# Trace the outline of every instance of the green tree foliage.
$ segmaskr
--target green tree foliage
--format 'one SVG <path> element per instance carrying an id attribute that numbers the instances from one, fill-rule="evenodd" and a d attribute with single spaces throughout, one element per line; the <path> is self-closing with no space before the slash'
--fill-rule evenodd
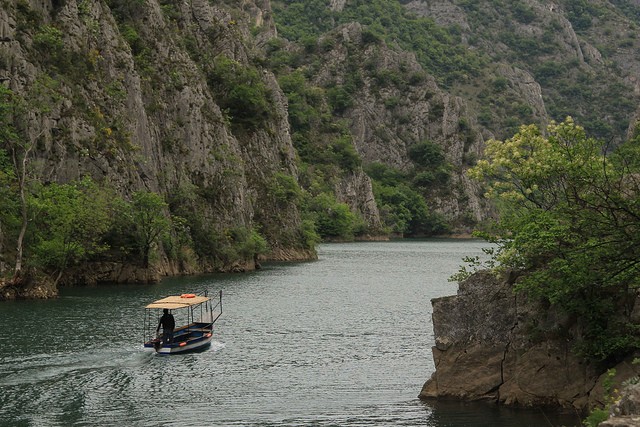
<path id="1" fill-rule="evenodd" d="M 0 85 L 0 200 L 3 200 L 0 204 L 0 256 L 10 239 L 9 235 L 11 231 L 16 229 L 19 209 L 16 183 L 17 183 L 16 171 L 13 164 L 9 149 L 14 146 L 18 136 L 12 122 L 13 109 L 12 92 L 3 85 Z M 0 271 L 3 269 L 0 264 Z"/>
<path id="2" fill-rule="evenodd" d="M 294 177 L 290 175 L 281 172 L 277 172 L 274 176 L 269 186 L 269 193 L 275 198 L 282 208 L 286 208 L 291 203 L 297 204 L 302 196 L 302 191 Z"/>
<path id="3" fill-rule="evenodd" d="M 342 114 L 348 109 L 353 106 L 353 99 L 350 93 L 342 86 L 335 86 L 328 89 L 327 93 L 328 101 L 332 108 L 332 111 L 336 114 Z"/>
<path id="4" fill-rule="evenodd" d="M 335 38 L 325 35 L 317 45 L 293 50 L 290 44 L 271 42 L 271 52 L 281 52 L 288 46 L 287 52 L 303 51 L 304 55 L 297 60 L 295 69 L 272 64 L 279 74 L 279 83 L 288 99 L 293 142 L 302 162 L 307 165 L 300 184 L 314 196 L 333 192 L 341 176 L 358 170 L 362 163 L 348 129 L 348 123 L 335 120 L 351 109 L 364 83 L 365 72 L 370 73 L 371 80 L 380 88 L 390 86 L 401 88 L 424 81 L 424 73 L 412 73 L 394 70 L 380 70 L 374 60 L 362 65 L 354 59 L 345 64 L 346 72 L 344 82 L 328 82 L 322 88 L 309 84 L 308 76 L 316 66 L 313 62 L 315 55 L 334 48 Z M 437 234 L 446 231 L 444 219 L 428 210 L 426 199 L 428 193 L 445 187 L 449 180 L 450 168 L 444 157 L 442 150 L 437 144 L 426 141 L 412 147 L 416 167 L 402 176 L 401 182 L 388 187 L 378 185 L 376 196 L 380 207 L 380 196 L 385 195 L 385 205 L 381 212 L 388 227 L 396 232 L 409 235 Z M 397 18 L 404 23 L 415 18 L 404 14 L 402 6 L 389 2 L 350 2 L 341 13 L 332 13 L 326 1 L 278 2 L 274 4 L 281 35 L 301 43 L 307 39 L 312 39 L 342 23 L 357 21 L 363 23 L 363 44 L 373 45 L 392 38 L 397 42 L 398 38 L 390 35 L 403 31 L 393 18 L 387 20 L 386 16 Z M 419 25 L 421 36 L 447 39 L 445 33 L 438 33 L 430 20 L 416 20 L 428 26 L 428 31 Z M 330 16 L 332 20 L 316 19 L 320 15 L 304 16 L 312 10 L 322 10 L 323 16 Z M 399 98 L 385 100 L 387 108 L 392 108 L 400 102 Z M 354 232 L 364 231 L 359 217 L 353 227 Z M 443 104 L 433 110 L 438 117 L 443 114 L 444 108 Z M 318 218 L 318 212 L 310 211 L 310 218 Z M 420 41 L 414 40 L 418 45 L 427 44 L 426 38 Z M 311 210 L 319 205 L 307 203 L 306 207 Z M 324 226 L 317 229 L 323 237 L 330 237 L 323 234 Z M 306 68 L 300 64 L 309 64 Z"/>
<path id="5" fill-rule="evenodd" d="M 213 69 L 207 74 L 207 81 L 210 88 L 217 96 L 216 100 L 220 107 L 229 113 L 232 123 L 246 126 L 250 129 L 255 129 L 271 116 L 273 111 L 270 91 L 262 80 L 261 76 L 257 69 L 246 66 L 223 55 L 214 58 Z"/>
<path id="6" fill-rule="evenodd" d="M 106 2 L 109 7 L 119 22 L 123 22 L 129 20 L 133 20 L 141 17 L 141 16 L 145 11 L 144 7 L 145 1 L 143 0 L 107 0 Z"/>
<path id="7" fill-rule="evenodd" d="M 409 183 L 411 179 L 408 175 L 400 171 L 380 163 L 374 163 L 366 166 L 366 171 L 373 181 L 374 194 L 379 205 L 385 225 L 395 233 L 412 236 L 444 234 L 449 231 L 446 221 L 439 215 L 431 212 L 423 195 L 414 189 Z"/>
<path id="8" fill-rule="evenodd" d="M 640 346 L 638 326 L 631 323 L 625 307 L 634 300 L 640 281 L 640 184 L 637 165 L 640 153 L 637 148 L 637 141 L 608 156 L 604 156 L 605 149 L 599 141 L 586 136 L 585 131 L 569 118 L 562 123 L 549 125 L 546 137 L 536 126 L 525 126 L 510 140 L 487 142 L 486 159 L 480 161 L 469 173 L 481 182 L 488 181 L 488 196 L 495 200 L 500 212 L 500 221 L 488 237 L 499 244 L 499 249 L 494 255 L 504 268 L 512 268 L 528 272 L 517 288 L 546 300 L 578 319 L 583 329 L 576 350 L 584 356 L 601 360 L 623 355 Z"/>
<path id="9" fill-rule="evenodd" d="M 320 238 L 341 239 L 350 239 L 355 234 L 367 232 L 363 219 L 352 213 L 346 205 L 337 203 L 334 196 L 329 196 L 334 190 L 334 185 L 339 176 L 357 171 L 362 162 L 345 123 L 333 122 L 326 100 L 331 98 L 325 89 L 310 85 L 302 72 L 297 70 L 288 74 L 284 74 L 279 77 L 280 84 L 289 101 L 289 115 L 292 131 L 292 140 L 302 163 L 301 185 L 308 191 L 306 200 L 302 205 L 306 219 L 301 230 L 302 238 L 310 249 Z M 272 185 L 271 193 L 282 196 L 286 195 L 295 196 L 295 188 L 281 176 L 276 175 L 276 181 Z M 319 199 L 311 201 L 315 196 Z"/>
<path id="10" fill-rule="evenodd" d="M 62 37 L 62 33 L 58 28 L 46 25 L 40 28 L 38 33 L 34 34 L 33 43 L 40 53 L 47 56 L 49 60 L 53 59 L 62 54 L 64 46 Z"/>
<path id="11" fill-rule="evenodd" d="M 15 173 L 10 159 L 5 150 L 0 149 L 0 199 L 3 203 L 0 203 L 0 275 L 6 268 L 7 261 L 5 251 L 10 246 L 14 245 L 16 237 L 14 231 L 19 228 L 19 218 L 18 214 L 19 210 L 18 198 L 16 192 L 16 185 Z"/>
<path id="12" fill-rule="evenodd" d="M 354 146 L 352 138 L 345 125 L 337 124 L 326 132 L 330 135 L 319 138 L 316 133 L 320 127 L 330 127 L 331 118 L 326 105 L 322 102 L 326 98 L 334 111 L 338 109 L 347 109 L 352 101 L 350 96 L 342 89 L 333 88 L 326 91 L 322 88 L 311 86 L 300 71 L 295 71 L 290 74 L 282 76 L 279 81 L 289 101 L 289 117 L 293 133 L 292 138 L 295 146 L 302 160 L 310 164 L 317 164 L 336 165 L 345 171 L 351 172 L 361 165 L 361 160 Z M 335 97 L 345 98 L 341 101 L 337 101 Z M 348 98 L 348 102 L 343 100 Z"/>
<path id="13" fill-rule="evenodd" d="M 353 238 L 357 217 L 349 208 L 346 204 L 337 202 L 334 195 L 330 193 L 323 192 L 309 200 L 308 210 L 309 214 L 314 222 L 318 234 L 324 238 L 334 238 L 349 239 Z"/>
<path id="14" fill-rule="evenodd" d="M 24 249 L 24 240 L 28 226 L 28 204 L 30 180 L 29 175 L 30 154 L 35 146 L 35 141 L 27 139 L 25 129 L 28 125 L 26 101 L 16 96 L 8 89 L 0 84 L 0 112 L 3 124 L 0 129 L 0 142 L 1 146 L 11 158 L 11 171 L 5 174 L 5 179 L 11 179 L 8 183 L 14 196 L 6 202 L 7 212 L 12 212 L 12 207 L 16 207 L 16 215 L 19 231 L 15 233 L 16 245 L 14 279 L 18 279 L 22 272 L 22 268 Z M 8 225 L 13 215 L 9 214 L 4 218 L 7 222 L 4 226 Z M 32 107 L 37 108 L 40 104 L 33 102 Z"/>
<path id="15" fill-rule="evenodd" d="M 188 253 L 193 252 L 200 263 L 210 265 L 215 268 L 224 269 L 238 262 L 252 260 L 268 251 L 269 246 L 267 241 L 260 231 L 252 227 L 240 226 L 222 229 L 216 221 L 203 215 L 201 206 L 202 200 L 196 195 L 197 187 L 185 186 L 176 190 L 169 199 L 169 208 L 173 225 L 173 233 L 176 234 L 177 242 L 169 242 L 182 246 L 181 250 Z M 278 172 L 273 177 L 269 185 L 269 194 L 285 207 L 294 202 L 301 196 L 299 187 L 292 177 L 284 173 Z"/>
<path id="16" fill-rule="evenodd" d="M 576 30 L 581 31 L 589 29 L 592 25 L 594 19 L 601 15 L 604 11 L 603 7 L 598 5 L 594 2 L 586 0 L 564 0 L 562 2 L 567 11 L 568 19 Z"/>
<path id="17" fill-rule="evenodd" d="M 292 41 L 299 41 L 308 36 L 318 37 L 336 26 L 351 22 L 358 22 L 364 25 L 363 42 L 367 44 L 376 43 L 383 40 L 391 44 L 396 44 L 406 50 L 414 52 L 423 67 L 438 78 L 442 84 L 447 85 L 467 74 L 477 74 L 484 61 L 476 54 L 464 48 L 459 35 L 454 31 L 436 25 L 432 19 L 417 17 L 409 12 L 398 2 L 383 0 L 362 0 L 348 1 L 341 12 L 331 12 L 326 0 L 294 0 L 292 1 L 278 1 L 273 4 L 274 12 L 280 35 Z M 346 100 L 337 93 L 337 100 Z M 344 105 L 339 103 L 338 108 Z"/>
<path id="18" fill-rule="evenodd" d="M 68 266 L 78 264 L 107 249 L 102 243 L 102 239 L 111 225 L 111 214 L 109 205 L 110 195 L 101 189 L 89 178 L 85 178 L 80 181 L 68 184 L 51 184 L 42 186 L 30 200 L 30 208 L 33 213 L 34 227 L 31 246 L 32 250 L 31 264 L 44 270 L 57 272 L 56 283 Z"/>
<path id="19" fill-rule="evenodd" d="M 254 259 L 259 255 L 266 253 L 268 250 L 268 244 L 262 235 L 256 230 L 252 228 L 242 227 L 235 227 L 227 231 L 227 236 L 229 243 L 227 250 L 227 260 L 230 262 L 240 259 L 248 260 L 249 259 Z"/>
<path id="20" fill-rule="evenodd" d="M 413 161 L 415 169 L 411 180 L 414 186 L 418 188 L 427 189 L 435 185 L 442 186 L 449 182 L 450 166 L 446 161 L 442 148 L 438 145 L 429 141 L 424 141 L 409 148 L 408 153 L 409 158 Z"/>
<path id="21" fill-rule="evenodd" d="M 129 206 L 128 219 L 141 259 L 143 267 L 148 268 L 152 249 L 157 245 L 163 233 L 167 232 L 170 226 L 170 222 L 166 214 L 167 203 L 163 200 L 161 196 L 155 193 L 146 191 L 138 191 L 133 194 L 132 200 Z"/>
<path id="22" fill-rule="evenodd" d="M 282 36 L 292 41 L 297 41 L 302 39 L 311 35 L 319 35 L 331 29 L 333 17 L 326 0 L 319 0 L 297 1 L 277 1 L 273 6 L 278 26 L 278 29 Z"/>
<path id="23" fill-rule="evenodd" d="M 301 71 L 296 70 L 294 72 L 280 76 L 278 80 L 281 88 L 287 96 L 289 118 L 292 129 L 298 132 L 307 132 L 321 124 L 324 118 L 323 104 L 322 104 L 325 94 L 323 89 L 311 86 Z"/>
<path id="24" fill-rule="evenodd" d="M 301 225 L 300 232 L 302 236 L 303 247 L 307 249 L 313 250 L 322 240 L 321 236 L 317 232 L 315 224 L 313 220 L 308 218 L 304 218 Z"/>

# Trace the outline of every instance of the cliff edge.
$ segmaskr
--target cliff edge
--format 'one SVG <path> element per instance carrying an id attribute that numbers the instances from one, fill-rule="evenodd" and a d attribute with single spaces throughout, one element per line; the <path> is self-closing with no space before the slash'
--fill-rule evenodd
<path id="1" fill-rule="evenodd" d="M 608 368 L 614 367 L 616 371 L 615 382 L 619 383 L 636 375 L 632 363 L 633 355 L 613 366 L 586 361 L 572 353 L 573 339 L 577 326 L 574 321 L 541 302 L 528 300 L 524 295 L 514 293 L 515 276 L 499 279 L 489 272 L 479 272 L 459 284 L 458 295 L 432 299 L 435 345 L 432 350 L 436 369 L 419 394 L 420 399 L 443 398 L 467 400 L 482 400 L 513 406 L 543 406 L 583 411 L 604 403 L 603 383 Z"/>

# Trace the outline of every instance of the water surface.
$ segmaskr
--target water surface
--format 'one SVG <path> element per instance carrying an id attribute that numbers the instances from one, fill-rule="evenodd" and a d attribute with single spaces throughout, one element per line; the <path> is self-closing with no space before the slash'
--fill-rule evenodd
<path id="1" fill-rule="evenodd" d="M 0 319 L 5 332 L 0 349 L 0 426 L 371 426 L 506 427 L 580 425 L 575 417 L 563 418 L 539 411 L 515 411 L 490 405 L 422 402 L 416 396 L 434 369 L 431 350 L 434 341 L 431 320 L 431 298 L 454 294 L 457 286 L 446 279 L 457 270 L 464 256 L 482 255 L 483 242 L 472 240 L 425 240 L 320 245 L 318 262 L 267 265 L 259 272 L 244 274 L 172 278 L 153 286 L 127 285 L 64 289 L 58 299 L 46 301 L 21 301 L 0 303 Z M 224 292 L 223 315 L 216 324 L 214 342 L 209 350 L 196 354 L 160 356 L 142 349 L 144 304 L 172 293 Z"/>

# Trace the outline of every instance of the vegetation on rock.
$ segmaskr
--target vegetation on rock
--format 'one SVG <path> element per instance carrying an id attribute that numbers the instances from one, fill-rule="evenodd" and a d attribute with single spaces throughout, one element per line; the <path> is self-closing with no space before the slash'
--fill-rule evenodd
<path id="1" fill-rule="evenodd" d="M 640 228 L 640 196 L 638 135 L 614 150 L 588 135 L 568 117 L 564 122 L 551 124 L 545 133 L 535 126 L 523 126 L 515 136 L 505 141 L 489 141 L 485 157 L 469 172 L 478 180 L 487 182 L 487 196 L 495 200 L 499 217 L 493 228 L 481 234 L 499 245 L 493 257 L 500 267 L 527 272 L 517 285 L 517 289 L 535 297 L 543 298 L 569 315 L 582 325 L 582 335 L 573 337 L 576 351 L 583 356 L 601 361 L 613 361 L 640 347 L 640 328 L 632 312 L 640 282 L 639 244 Z"/>

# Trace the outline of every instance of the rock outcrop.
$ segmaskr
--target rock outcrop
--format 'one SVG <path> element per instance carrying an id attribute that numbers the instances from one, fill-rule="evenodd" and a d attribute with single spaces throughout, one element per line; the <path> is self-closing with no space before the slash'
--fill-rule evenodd
<path id="1" fill-rule="evenodd" d="M 620 395 L 612 406 L 610 411 L 610 415 L 609 419 L 599 425 L 599 427 L 640 427 L 640 383 L 634 383 L 622 389 Z"/>
<path id="2" fill-rule="evenodd" d="M 514 278 L 507 280 L 497 279 L 491 272 L 479 272 L 460 283 L 457 295 L 432 300 L 435 341 L 433 353 L 436 370 L 420 392 L 421 399 L 444 398 L 467 400 L 482 400 L 513 406 L 547 406 L 582 411 L 605 403 L 603 382 L 606 375 L 602 366 L 584 361 L 571 351 L 572 343 L 568 337 L 573 324 L 552 308 L 513 292 Z M 615 380 L 618 384 L 635 374 L 631 357 L 615 367 L 617 372 Z"/>
<path id="3" fill-rule="evenodd" d="M 52 281 L 47 279 L 39 280 L 28 280 L 30 281 L 14 280 L 8 283 L 0 278 L 0 301 L 6 300 L 25 299 L 46 299 L 55 297 L 58 295 L 58 291 L 57 287 L 53 285 Z"/>

